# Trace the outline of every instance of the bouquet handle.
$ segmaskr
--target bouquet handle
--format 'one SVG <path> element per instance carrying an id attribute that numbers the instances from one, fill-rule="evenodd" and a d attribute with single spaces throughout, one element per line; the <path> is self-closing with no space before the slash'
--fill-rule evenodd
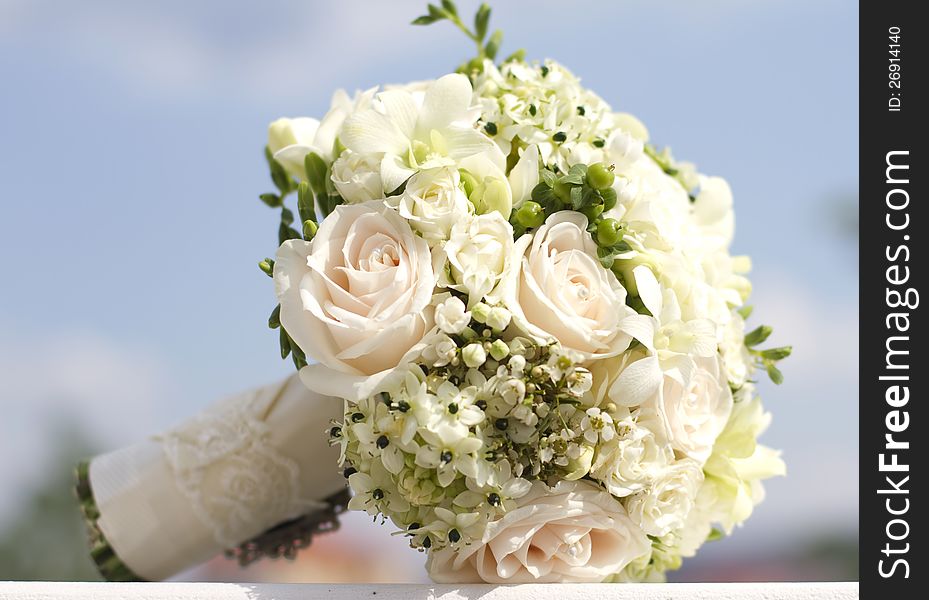
<path id="1" fill-rule="evenodd" d="M 224 552 L 245 565 L 263 556 L 291 557 L 316 534 L 337 528 L 337 516 L 349 501 L 345 480 L 337 468 L 338 450 L 329 446 L 325 431 L 330 421 L 342 415 L 342 401 L 310 392 L 293 375 L 282 381 L 227 398 L 171 430 L 148 440 L 96 457 L 78 467 L 76 488 L 91 538 L 91 555 L 104 578 L 113 581 L 160 581 Z"/>

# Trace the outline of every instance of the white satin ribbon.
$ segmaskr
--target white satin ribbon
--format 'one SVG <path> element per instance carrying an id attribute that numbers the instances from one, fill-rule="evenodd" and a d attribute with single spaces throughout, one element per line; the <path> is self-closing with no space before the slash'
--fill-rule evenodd
<path id="1" fill-rule="evenodd" d="M 345 481 L 338 467 L 338 449 L 329 446 L 326 432 L 330 420 L 342 417 L 343 401 L 311 392 L 293 375 L 286 380 L 225 399 L 164 435 L 92 459 L 89 470 L 90 483 L 100 514 L 97 524 L 120 559 L 139 576 L 151 581 L 162 580 L 200 563 L 263 532 L 277 524 L 316 509 L 324 499 L 345 488 Z"/>

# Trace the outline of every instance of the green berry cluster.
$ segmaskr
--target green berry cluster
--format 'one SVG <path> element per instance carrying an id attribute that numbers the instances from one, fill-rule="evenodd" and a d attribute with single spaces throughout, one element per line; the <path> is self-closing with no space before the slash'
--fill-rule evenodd
<path id="1" fill-rule="evenodd" d="M 541 170 L 541 180 L 532 191 L 530 200 L 523 203 L 513 214 L 511 220 L 517 235 L 542 225 L 547 217 L 562 210 L 573 210 L 584 214 L 588 220 L 588 229 L 598 246 L 598 257 L 605 268 L 611 269 L 617 256 L 630 250 L 629 245 L 623 241 L 624 227 L 618 220 L 602 216 L 616 205 L 617 195 L 612 186 L 615 180 L 614 167 L 603 163 L 595 163 L 590 165 L 574 164 L 567 173 L 560 175 L 549 169 Z"/>

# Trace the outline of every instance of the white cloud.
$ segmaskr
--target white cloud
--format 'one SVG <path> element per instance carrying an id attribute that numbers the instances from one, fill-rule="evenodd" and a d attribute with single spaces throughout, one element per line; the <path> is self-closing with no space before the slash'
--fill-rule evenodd
<path id="1" fill-rule="evenodd" d="M 43 482 L 46 470 L 56 451 L 61 451 L 54 438 L 64 428 L 89 438 L 101 449 L 108 449 L 131 443 L 164 427 L 166 417 L 166 398 L 170 398 L 171 388 L 166 371 L 160 360 L 146 349 L 123 345 L 91 331 L 68 331 L 53 335 L 23 335 L 7 322 L 0 321 L 0 404 L 3 408 L 3 432 L 0 438 L 0 480 L 4 482 L 4 493 L 0 495 L 0 516 L 14 504 L 29 487 Z"/>
<path id="2" fill-rule="evenodd" d="M 769 272 L 753 280 L 753 296 L 749 302 L 755 306 L 752 322 L 769 324 L 775 327 L 771 345 L 793 345 L 794 352 L 784 365 L 790 376 L 802 378 L 815 378 L 819 381 L 830 381 L 835 377 L 858 377 L 858 313 L 857 298 L 841 300 L 823 295 L 799 282 L 787 272 Z"/>

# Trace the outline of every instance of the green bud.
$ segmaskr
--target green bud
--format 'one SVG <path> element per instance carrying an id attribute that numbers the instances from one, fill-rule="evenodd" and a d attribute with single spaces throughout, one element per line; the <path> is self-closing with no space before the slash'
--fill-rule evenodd
<path id="1" fill-rule="evenodd" d="M 613 172 L 613 166 L 608 166 L 603 163 L 595 163 L 588 168 L 587 175 L 588 183 L 594 188 L 598 190 L 603 190 L 611 187 L 616 178 Z"/>
<path id="2" fill-rule="evenodd" d="M 315 236 L 318 230 L 318 226 L 317 223 L 311 220 L 308 220 L 303 223 L 303 236 L 306 241 L 312 240 Z"/>
<path id="3" fill-rule="evenodd" d="M 484 322 L 495 331 L 503 331 L 509 324 L 511 320 L 511 313 L 506 308 L 498 307 L 491 308 Z"/>
<path id="4" fill-rule="evenodd" d="M 783 375 L 779 369 L 771 362 L 766 364 L 766 371 L 771 381 L 777 385 L 783 384 Z"/>
<path id="5" fill-rule="evenodd" d="M 500 339 L 496 339 L 491 345 L 489 353 L 494 360 L 500 361 L 509 354 L 509 348 L 506 342 Z"/>
<path id="6" fill-rule="evenodd" d="M 617 200 L 617 195 L 615 190 L 611 187 L 599 191 L 601 196 L 603 200 L 604 211 L 608 211 L 615 207 Z"/>
<path id="7" fill-rule="evenodd" d="M 274 276 L 273 275 L 273 270 L 275 262 L 271 258 L 266 258 L 258 264 L 259 268 L 270 277 Z"/>
<path id="8" fill-rule="evenodd" d="M 464 169 L 459 169 L 460 180 L 465 194 L 469 199 L 474 192 L 479 186 L 478 180 L 468 171 Z"/>
<path id="9" fill-rule="evenodd" d="M 507 220 L 512 212 L 512 196 L 508 183 L 504 180 L 497 178 L 493 178 L 487 177 L 484 182 L 484 192 L 481 201 L 481 205 L 478 210 L 479 214 L 486 214 L 494 211 L 499 212 Z"/>
<path id="10" fill-rule="evenodd" d="M 516 212 L 516 220 L 518 224 L 526 228 L 530 228 L 539 227 L 544 221 L 545 216 L 543 208 L 538 203 L 531 201 L 525 201 Z"/>
<path id="11" fill-rule="evenodd" d="M 762 358 L 776 361 L 784 359 L 791 355 L 792 351 L 792 346 L 784 346 L 786 347 L 781 347 L 769 349 L 761 351 Z"/>
<path id="12" fill-rule="evenodd" d="M 483 302 L 478 302 L 471 310 L 471 314 L 473 319 L 479 323 L 485 323 L 491 311 L 491 307 Z"/>
<path id="13" fill-rule="evenodd" d="M 623 233 L 621 224 L 617 220 L 610 218 L 601 220 L 597 226 L 597 240 L 600 245 L 608 247 L 616 244 L 622 239 Z"/>
<path id="14" fill-rule="evenodd" d="M 744 342 L 745 346 L 752 347 L 762 343 L 770 336 L 773 330 L 770 326 L 762 325 L 745 335 Z"/>
<path id="15" fill-rule="evenodd" d="M 593 205 L 582 208 L 579 212 L 583 214 L 587 217 L 589 222 L 595 221 L 600 215 L 604 209 L 602 204 L 598 205 Z"/>

